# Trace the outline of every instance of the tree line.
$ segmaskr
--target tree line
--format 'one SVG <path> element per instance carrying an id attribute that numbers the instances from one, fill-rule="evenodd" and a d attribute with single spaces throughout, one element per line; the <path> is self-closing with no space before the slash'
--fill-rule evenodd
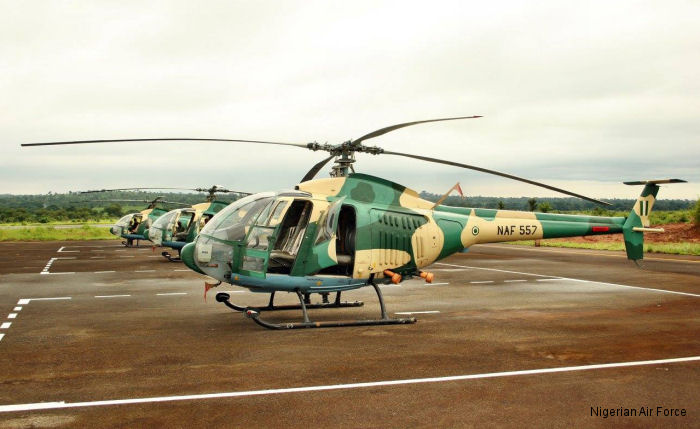
<path id="1" fill-rule="evenodd" d="M 532 211 L 581 212 L 605 210 L 610 211 L 630 211 L 637 199 L 603 199 L 613 205 L 604 208 L 594 203 L 572 197 L 543 197 L 539 198 L 525 197 L 503 197 L 469 196 L 462 198 L 458 196 L 450 196 L 442 203 L 449 206 L 466 207 Z M 680 199 L 662 199 L 655 201 L 654 210 L 662 210 L 666 211 L 685 210 L 692 208 L 696 205 L 696 200 Z M 438 200 L 442 195 L 422 191 L 420 197 L 433 202 Z"/>
<path id="2" fill-rule="evenodd" d="M 83 194 L 78 192 L 40 194 L 36 195 L 16 195 L 6 194 L 0 195 L 0 223 L 45 223 L 59 221 L 96 221 L 117 218 L 125 214 L 144 209 L 148 206 L 148 202 L 160 196 L 167 201 L 179 202 L 191 205 L 204 202 L 207 195 L 200 193 L 169 193 L 145 191 L 115 191 L 111 192 Z M 443 204 L 451 206 L 550 212 L 584 212 L 606 216 L 616 211 L 627 212 L 631 209 L 636 199 L 608 199 L 612 206 L 603 208 L 593 203 L 572 197 L 564 198 L 500 197 L 472 196 L 464 198 L 450 195 Z M 700 206 L 696 201 L 684 199 L 659 199 L 654 206 L 655 211 L 667 211 L 686 210 Z M 420 197 L 430 201 L 437 201 L 442 195 L 422 191 Z M 226 194 L 217 200 L 230 202 L 236 199 L 236 195 Z M 109 200 L 142 200 L 145 202 L 120 202 Z M 162 205 L 167 208 L 175 208 L 179 206 Z"/>
<path id="3" fill-rule="evenodd" d="M 150 201 L 160 196 L 167 201 L 176 202 L 192 205 L 206 201 L 206 195 L 201 193 L 172 193 L 135 191 L 115 191 L 109 192 L 84 194 L 79 192 L 55 193 L 32 195 L 18 195 L 4 194 L 0 195 L 0 223 L 46 223 L 60 221 L 79 221 L 84 222 L 118 218 L 125 214 L 145 209 Z M 235 196 L 227 195 L 216 200 L 229 202 L 235 200 Z M 169 209 L 181 207 L 181 205 L 160 204 L 159 206 Z M 109 200 L 140 200 L 123 202 Z"/>

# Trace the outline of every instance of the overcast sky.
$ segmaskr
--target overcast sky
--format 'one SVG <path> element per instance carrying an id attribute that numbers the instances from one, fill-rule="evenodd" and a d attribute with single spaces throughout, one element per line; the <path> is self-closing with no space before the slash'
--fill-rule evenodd
<path id="1" fill-rule="evenodd" d="M 61 2 L 1 0 L 0 21 L 0 193 L 39 193 L 126 186 L 207 186 L 215 184 L 252 192 L 292 187 L 324 155 L 297 148 L 230 143 L 131 143 L 20 149 L 19 143 L 84 139 L 184 137 L 255 139 L 305 143 L 311 141 L 338 143 L 391 124 L 415 120 L 479 114 L 485 118 L 408 127 L 367 142 L 386 149 L 447 159 L 512 173 L 595 197 L 634 198 L 640 190 L 621 185 L 621 181 L 676 177 L 692 182 L 663 188 L 660 198 L 698 198 L 700 189 L 700 1 L 503 2 L 259 1 L 242 2 L 116 1 Z M 396 157 L 359 154 L 356 170 L 390 179 L 420 191 L 444 192 L 459 180 L 466 194 L 498 196 L 557 196 L 550 191 L 470 171 Z"/>

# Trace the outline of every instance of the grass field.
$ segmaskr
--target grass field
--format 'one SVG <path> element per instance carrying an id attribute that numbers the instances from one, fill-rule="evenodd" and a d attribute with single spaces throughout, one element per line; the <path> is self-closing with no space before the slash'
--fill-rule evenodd
<path id="1" fill-rule="evenodd" d="M 96 221 L 84 221 L 72 220 L 52 221 L 44 223 L 32 222 L 18 222 L 0 223 L 0 227 L 7 226 L 41 226 L 64 225 L 74 225 L 78 226 L 87 225 L 94 225 L 113 224 L 117 222 L 118 218 L 107 218 Z"/>
<path id="2" fill-rule="evenodd" d="M 658 253 L 688 255 L 700 255 L 700 244 L 694 243 L 683 242 L 681 243 L 644 243 L 644 251 L 648 253 Z M 625 247 L 623 242 L 604 242 L 582 243 L 576 242 L 554 241 L 540 240 L 540 247 L 580 248 L 586 249 L 624 251 Z M 534 246 L 534 241 L 530 240 L 524 240 L 526 241 L 508 242 L 507 244 L 530 246 Z"/>
<path id="3" fill-rule="evenodd" d="M 53 241 L 76 240 L 86 240 L 115 239 L 116 237 L 110 233 L 108 228 L 85 225 L 84 226 L 72 228 L 56 228 L 48 226 L 32 227 L 12 229 L 0 229 L 0 241 Z"/>

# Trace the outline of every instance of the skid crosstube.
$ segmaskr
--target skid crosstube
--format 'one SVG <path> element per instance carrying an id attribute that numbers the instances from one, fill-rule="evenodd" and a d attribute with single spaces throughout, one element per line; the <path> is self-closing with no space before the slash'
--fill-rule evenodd
<path id="1" fill-rule="evenodd" d="M 371 283 L 378 297 L 381 311 L 381 319 L 348 321 L 311 322 L 307 313 L 307 308 L 329 308 L 358 307 L 364 304 L 358 301 L 352 302 L 340 302 L 341 291 L 337 292 L 334 303 L 327 302 L 327 295 L 324 295 L 324 303 L 314 304 L 309 304 L 309 294 L 304 294 L 298 290 L 296 292 L 300 305 L 274 306 L 274 292 L 272 293 L 267 307 L 244 307 L 231 303 L 229 294 L 222 292 L 216 294 L 216 300 L 223 303 L 234 311 L 242 312 L 249 318 L 259 325 L 268 329 L 298 329 L 317 328 L 386 325 L 409 324 L 417 322 L 417 318 L 388 318 L 382 294 L 378 286 L 372 281 Z M 267 311 L 292 310 L 301 308 L 304 318 L 304 322 L 272 323 L 261 318 L 261 312 Z"/>

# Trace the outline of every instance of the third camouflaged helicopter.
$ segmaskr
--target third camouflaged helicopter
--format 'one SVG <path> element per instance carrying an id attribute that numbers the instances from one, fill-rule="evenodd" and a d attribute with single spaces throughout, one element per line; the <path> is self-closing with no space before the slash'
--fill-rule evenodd
<path id="1" fill-rule="evenodd" d="M 623 233 L 628 259 L 637 260 L 643 257 L 643 232 L 659 232 L 649 227 L 649 215 L 661 183 L 679 183 L 679 179 L 653 180 L 624 183 L 645 186 L 627 217 L 586 216 L 443 206 L 421 199 L 415 191 L 388 180 L 354 172 L 355 153 L 395 155 L 479 171 L 527 183 L 600 204 L 607 203 L 558 188 L 505 173 L 451 161 L 385 150 L 375 146 L 364 146 L 362 142 L 401 128 L 423 123 L 476 118 L 480 115 L 409 122 L 386 127 L 340 144 L 292 143 L 229 139 L 174 138 L 101 140 L 23 144 L 29 146 L 136 141 L 219 141 L 294 146 L 311 150 L 327 152 L 331 155 L 315 165 L 292 190 L 254 194 L 232 203 L 216 215 L 202 230 L 196 239 L 181 250 L 182 258 L 189 268 L 224 282 L 271 295 L 267 307 L 244 307 L 231 303 L 228 293 L 218 293 L 216 299 L 236 311 L 242 312 L 260 325 L 272 329 L 284 329 L 414 323 L 416 318 L 389 318 L 378 283 L 398 282 L 417 275 L 432 282 L 432 274 L 421 270 L 434 262 L 476 244 L 518 240 Z M 341 292 L 371 285 L 377 294 L 381 309 L 381 319 L 331 322 L 311 322 L 306 309 L 360 306 L 362 302 L 340 302 Z M 301 309 L 304 322 L 272 323 L 261 318 L 261 311 Z M 276 292 L 296 292 L 300 306 L 276 306 L 273 301 Z M 335 161 L 330 178 L 312 180 L 333 157 Z M 317 292 L 324 297 L 322 304 L 310 304 L 309 296 Z M 336 292 L 335 302 L 328 302 L 327 295 Z"/>

